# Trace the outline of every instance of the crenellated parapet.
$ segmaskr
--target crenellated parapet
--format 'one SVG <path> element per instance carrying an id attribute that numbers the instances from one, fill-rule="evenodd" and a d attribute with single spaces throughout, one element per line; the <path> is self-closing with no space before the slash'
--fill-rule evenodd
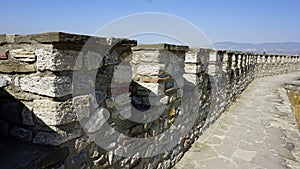
<path id="1" fill-rule="evenodd" d="M 243 91 L 255 78 L 287 73 L 300 70 L 300 56 L 266 54 L 258 54 L 233 51 L 206 49 L 191 49 L 187 46 L 166 44 L 138 45 L 134 40 L 115 38 L 105 38 L 54 32 L 41 34 L 25 35 L 0 35 L 0 136 L 23 142 L 27 144 L 50 148 L 57 156 L 48 154 L 33 162 L 26 164 L 54 168 L 91 168 L 95 167 L 112 168 L 171 168 L 182 157 L 184 152 L 188 150 L 193 142 L 200 137 L 201 133 L 213 123 L 239 96 Z M 153 138 L 154 142 L 146 142 L 136 141 L 136 138 Z M 169 135 L 162 137 L 167 130 Z M 110 128 L 102 130 L 105 125 Z M 127 155 L 128 151 L 134 154 Z M 119 135 L 112 132 L 117 131 Z"/>

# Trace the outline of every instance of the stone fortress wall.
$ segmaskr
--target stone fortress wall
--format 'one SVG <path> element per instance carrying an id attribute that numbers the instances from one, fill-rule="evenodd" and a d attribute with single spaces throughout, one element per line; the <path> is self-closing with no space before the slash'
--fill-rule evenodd
<path id="1" fill-rule="evenodd" d="M 0 35 L 0 133 L 2 137 L 12 138 L 30 144 L 42 145 L 55 151 L 55 156 L 42 156 L 24 165 L 30 168 L 126 168 L 170 168 L 176 164 L 197 138 L 201 139 L 201 133 L 213 123 L 239 96 L 251 81 L 260 77 L 291 72 L 300 70 L 300 56 L 273 55 L 204 49 L 191 49 L 187 46 L 165 44 L 147 45 L 138 45 L 134 40 L 111 38 L 102 38 L 54 32 L 49 33 L 26 35 Z M 150 138 L 153 137 L 158 146 L 153 143 L 137 145 L 132 138 Z M 145 147 L 142 152 L 137 152 L 131 157 L 121 157 L 129 151 L 134 152 L 135 147 Z M 157 155 L 152 153 L 172 143 L 177 143 L 165 152 Z M 131 137 L 123 139 L 119 136 L 112 134 L 114 130 Z M 154 137 L 167 131 L 172 134 L 164 137 Z M 112 127 L 107 130 L 102 130 L 104 123 L 108 123 Z M 105 148 L 96 145 L 97 141 L 102 143 Z M 190 126 L 186 132 L 184 126 Z"/>

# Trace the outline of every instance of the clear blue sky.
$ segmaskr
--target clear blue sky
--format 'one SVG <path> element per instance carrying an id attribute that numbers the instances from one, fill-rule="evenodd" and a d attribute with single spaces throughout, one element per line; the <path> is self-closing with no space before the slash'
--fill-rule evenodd
<path id="1" fill-rule="evenodd" d="M 258 43 L 261 42 L 271 42 L 294 41 L 300 42 L 300 0 L 102 0 L 50 0 L 2 0 L 1 5 L 1 13 L 0 17 L 1 23 L 0 33 L 13 33 L 22 34 L 43 32 L 56 31 L 63 31 L 75 33 L 92 34 L 106 24 L 114 20 L 127 15 L 142 12 L 160 12 L 167 13 L 181 17 L 194 24 L 208 36 L 210 40 L 214 42 L 223 41 L 250 42 Z"/>

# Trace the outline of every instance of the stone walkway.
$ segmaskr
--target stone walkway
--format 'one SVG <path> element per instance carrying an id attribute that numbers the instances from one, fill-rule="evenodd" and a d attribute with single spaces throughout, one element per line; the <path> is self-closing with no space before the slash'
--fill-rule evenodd
<path id="1" fill-rule="evenodd" d="M 300 77 L 300 72 L 284 75 L 274 76 L 257 79 L 252 82 L 237 101 L 208 129 L 204 133 L 173 169 L 260 169 L 264 168 L 271 169 L 286 169 L 284 168 L 300 169 L 300 133 L 297 129 L 295 119 L 289 104 L 288 99 L 283 88 L 283 84 L 290 82 Z"/>

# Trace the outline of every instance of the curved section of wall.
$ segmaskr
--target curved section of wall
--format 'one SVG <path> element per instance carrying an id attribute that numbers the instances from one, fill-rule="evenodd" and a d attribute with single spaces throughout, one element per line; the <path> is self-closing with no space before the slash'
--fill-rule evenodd
<path id="1" fill-rule="evenodd" d="M 137 45 L 135 41 L 126 39 L 104 38 L 93 37 L 63 33 L 46 33 L 30 35 L 0 35 L 0 134 L 5 138 L 16 140 L 30 144 L 49 148 L 57 154 L 56 158 L 51 154 L 36 159 L 52 159 L 46 162 L 42 160 L 28 162 L 27 167 L 34 165 L 43 168 L 49 167 L 56 168 L 170 168 L 175 165 L 196 139 L 201 138 L 201 133 L 215 121 L 238 97 L 252 80 L 260 77 L 291 72 L 300 70 L 300 56 L 264 55 L 231 51 L 219 51 L 208 49 L 189 49 L 189 47 L 166 44 L 148 45 Z M 86 43 L 90 40 L 90 46 L 86 48 Z M 109 128 L 102 130 L 106 124 Z"/>

